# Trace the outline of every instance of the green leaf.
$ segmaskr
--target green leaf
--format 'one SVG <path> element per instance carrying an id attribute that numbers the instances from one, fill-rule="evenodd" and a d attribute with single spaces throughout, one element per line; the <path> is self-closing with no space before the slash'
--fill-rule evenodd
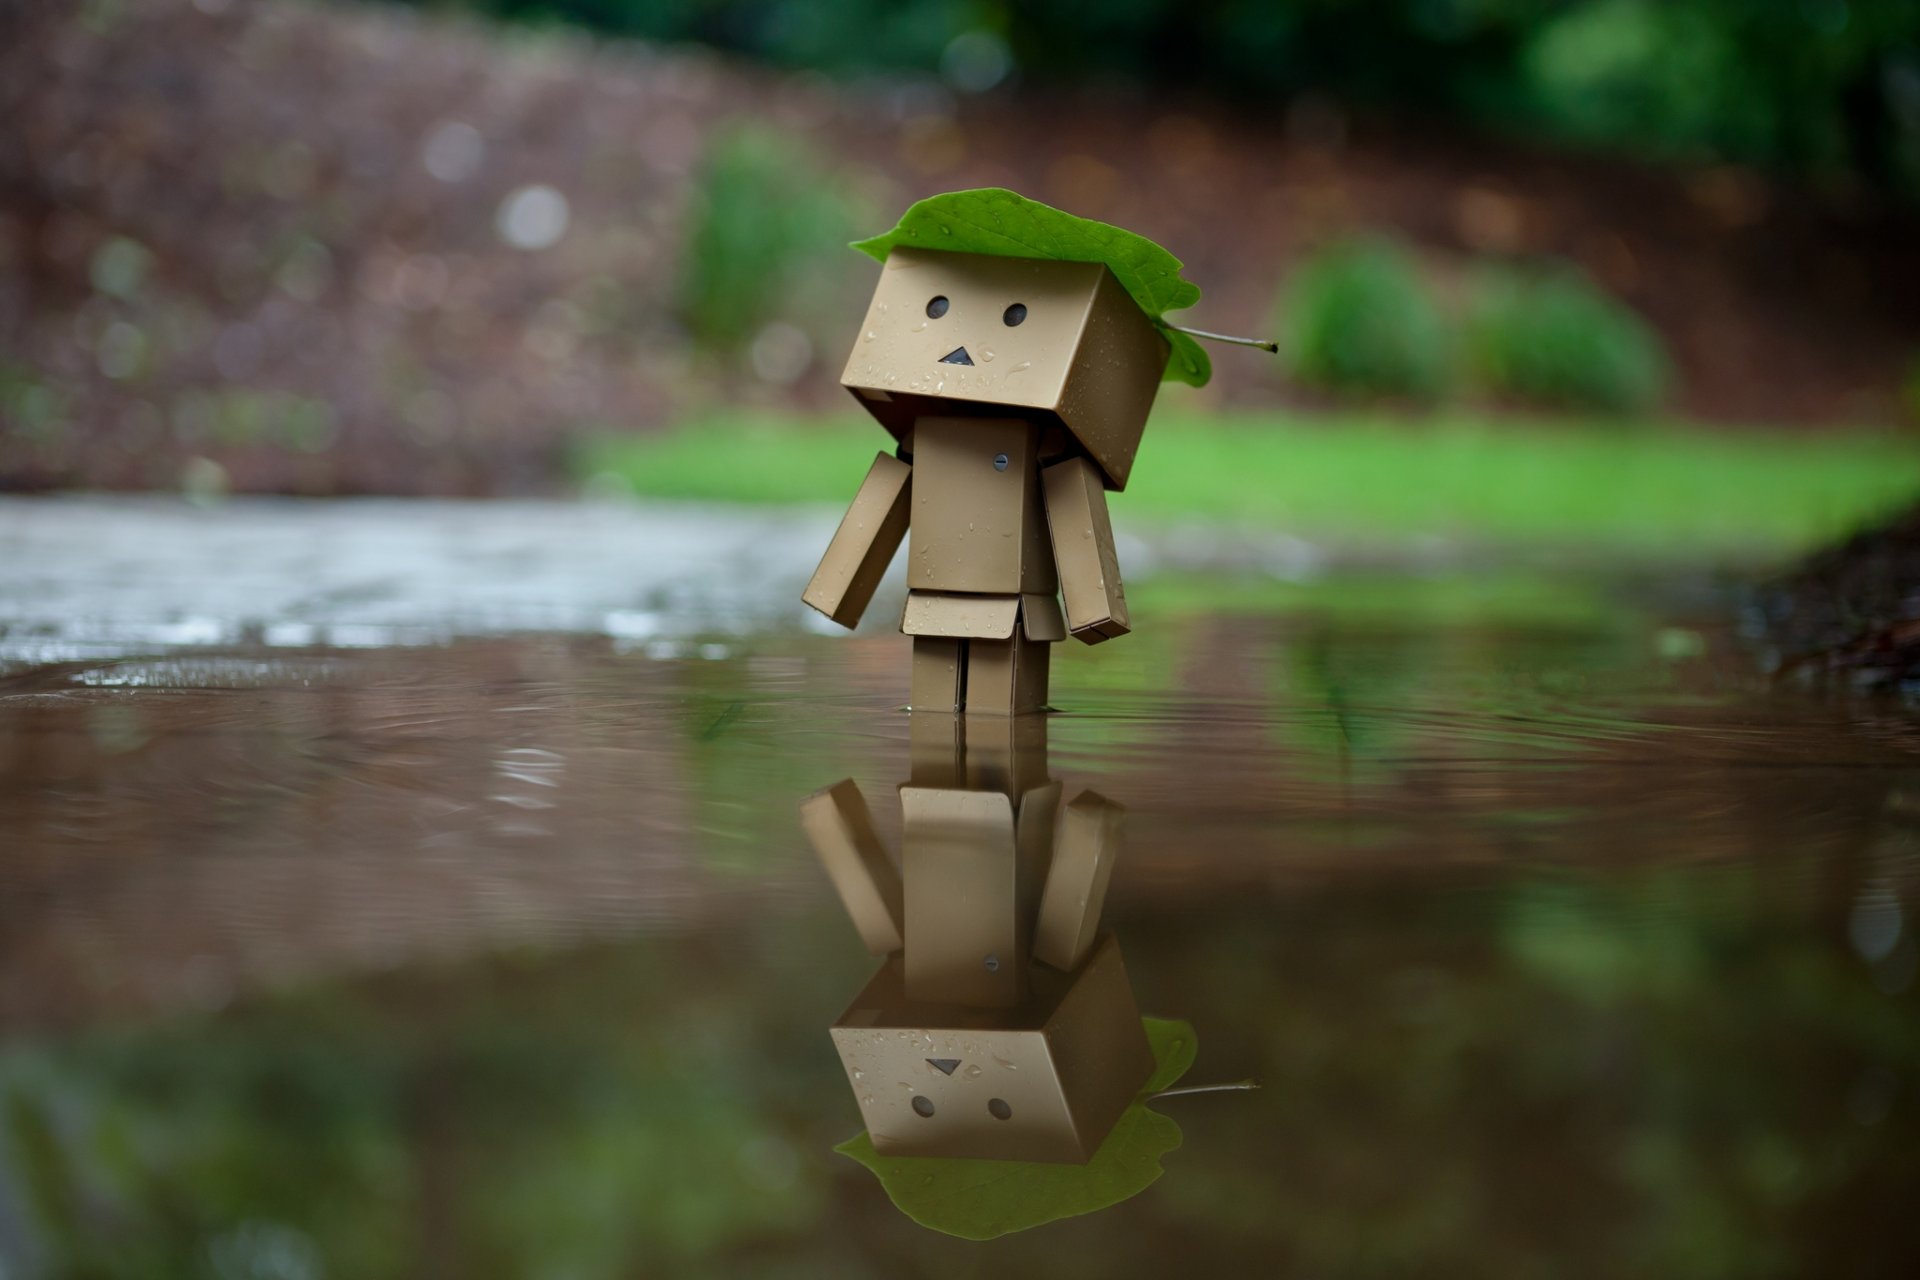
<path id="1" fill-rule="evenodd" d="M 1195 387 L 1205 386 L 1212 376 L 1210 358 L 1197 341 L 1189 335 L 1160 325 L 1162 334 L 1171 344 L 1172 350 L 1162 381 L 1179 381 Z"/>
<path id="2" fill-rule="evenodd" d="M 1210 377 L 1210 363 L 1191 338 L 1167 328 L 1163 314 L 1192 306 L 1201 297 L 1199 287 L 1181 276 L 1182 262 L 1152 240 L 1106 223 L 1079 217 L 1002 188 L 984 188 L 939 194 L 914 203 L 891 230 L 851 246 L 883 262 L 896 246 L 1025 258 L 1104 263 L 1175 348 L 1162 378 L 1201 387 Z"/>
<path id="3" fill-rule="evenodd" d="M 1161 1176 L 1160 1158 L 1180 1145 L 1182 1134 L 1175 1121 L 1147 1107 L 1146 1102 L 1181 1078 L 1196 1059 L 1197 1041 L 1192 1026 L 1184 1021 L 1142 1018 L 1156 1064 L 1155 1071 L 1089 1163 L 1083 1165 L 879 1155 L 865 1131 L 834 1148 L 874 1172 L 896 1207 L 924 1227 L 970 1240 L 985 1240 L 1110 1207 L 1143 1191 Z"/>

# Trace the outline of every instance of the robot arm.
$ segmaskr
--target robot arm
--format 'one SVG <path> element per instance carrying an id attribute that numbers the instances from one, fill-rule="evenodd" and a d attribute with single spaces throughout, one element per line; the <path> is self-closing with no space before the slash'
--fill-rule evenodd
<path id="1" fill-rule="evenodd" d="M 1093 644 L 1128 633 L 1130 626 L 1100 471 L 1085 457 L 1073 457 L 1043 469 L 1044 496 L 1055 558 L 1062 587 L 1069 632 L 1084 643 Z"/>
<path id="2" fill-rule="evenodd" d="M 805 603 L 849 629 L 857 624 L 908 529 L 911 465 L 885 453 L 877 456 L 802 596 Z"/>

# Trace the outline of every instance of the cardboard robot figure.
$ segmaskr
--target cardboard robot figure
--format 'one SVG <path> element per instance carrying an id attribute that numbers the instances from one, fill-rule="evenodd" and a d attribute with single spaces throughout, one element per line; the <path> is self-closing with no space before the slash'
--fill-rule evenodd
<path id="1" fill-rule="evenodd" d="M 1105 497 L 1125 488 L 1147 417 L 1163 378 L 1203 384 L 1210 368 L 1190 334 L 1163 321 L 1164 310 L 1191 305 L 1199 290 L 1179 277 L 1180 262 L 1143 237 L 1060 212 L 1006 191 L 991 189 L 936 196 L 913 206 L 893 231 L 855 246 L 884 261 L 883 270 L 841 381 L 896 441 L 896 451 L 876 458 L 802 598 L 842 626 L 856 626 L 902 540 L 909 541 L 904 632 L 913 638 L 910 706 L 917 710 L 1012 714 L 1046 706 L 1050 646 L 1070 635 L 1090 645 L 1125 634 L 1131 628 Z"/>
<path id="2" fill-rule="evenodd" d="M 886 960 L 830 1031 L 875 1148 L 880 1154 L 1073 1163 L 1090 1161 L 1155 1066 L 1117 942 L 1098 927 L 1118 843 L 1121 808 L 1088 791 L 1063 805 L 1063 785 L 1048 778 L 1044 716 L 969 723 L 955 714 L 915 714 L 912 721 L 913 763 L 910 781 L 900 787 L 903 855 L 897 871 L 877 836 L 865 801 L 851 779 L 816 793 L 801 803 L 802 825 L 868 949 Z"/>

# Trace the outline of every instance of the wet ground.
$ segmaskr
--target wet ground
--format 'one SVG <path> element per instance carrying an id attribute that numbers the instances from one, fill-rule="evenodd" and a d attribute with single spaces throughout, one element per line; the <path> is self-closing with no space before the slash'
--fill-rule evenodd
<path id="1" fill-rule="evenodd" d="M 0 1091 L 0 1255 L 8 1275 L 422 1276 L 1909 1275 L 1920 1252 L 1920 1038 L 1913 917 L 1920 881 L 1920 745 L 1900 712 L 1768 685 L 1735 628 L 1735 596 L 1700 567 L 1366 567 L 1280 539 L 1184 560 L 1175 539 L 1134 548 L 1149 563 L 1198 566 L 1138 583 L 1133 637 L 1059 651 L 1044 734 L 967 727 L 967 761 L 1017 751 L 1023 781 L 1124 808 L 1105 914 L 1141 1013 L 1189 1022 L 1199 1051 L 1183 1085 L 1257 1079 L 1261 1089 L 1160 1098 L 1183 1137 L 1151 1187 L 1115 1207 L 978 1244 L 930 1231 L 896 1210 L 871 1171 L 833 1151 L 863 1120 L 828 1031 L 877 968 L 800 820 L 805 797 L 852 778 L 888 850 L 902 844 L 902 793 L 962 756 L 902 711 L 907 652 L 883 622 L 852 638 L 817 634 L 737 580 L 786 598 L 818 546 L 813 516 L 778 517 L 716 557 L 630 554 L 640 512 L 510 509 L 481 527 L 459 513 L 283 524 L 284 509 L 151 510 L 149 528 L 194 525 L 203 541 L 115 536 L 108 508 L 0 504 Z M 568 578 L 531 548 L 572 545 L 590 569 Z M 102 541 L 62 562 L 87 527 Z"/>

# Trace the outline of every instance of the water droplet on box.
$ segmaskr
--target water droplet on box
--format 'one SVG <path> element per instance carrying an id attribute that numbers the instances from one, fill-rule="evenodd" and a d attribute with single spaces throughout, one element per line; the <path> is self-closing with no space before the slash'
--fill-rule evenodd
<path id="1" fill-rule="evenodd" d="M 877 336 L 877 331 L 870 329 L 864 333 L 863 341 L 867 342 L 871 342 L 875 340 Z"/>
<path id="2" fill-rule="evenodd" d="M 996 357 L 996 353 L 991 349 L 983 348 L 980 354 L 983 362 L 988 363 L 992 362 Z"/>

